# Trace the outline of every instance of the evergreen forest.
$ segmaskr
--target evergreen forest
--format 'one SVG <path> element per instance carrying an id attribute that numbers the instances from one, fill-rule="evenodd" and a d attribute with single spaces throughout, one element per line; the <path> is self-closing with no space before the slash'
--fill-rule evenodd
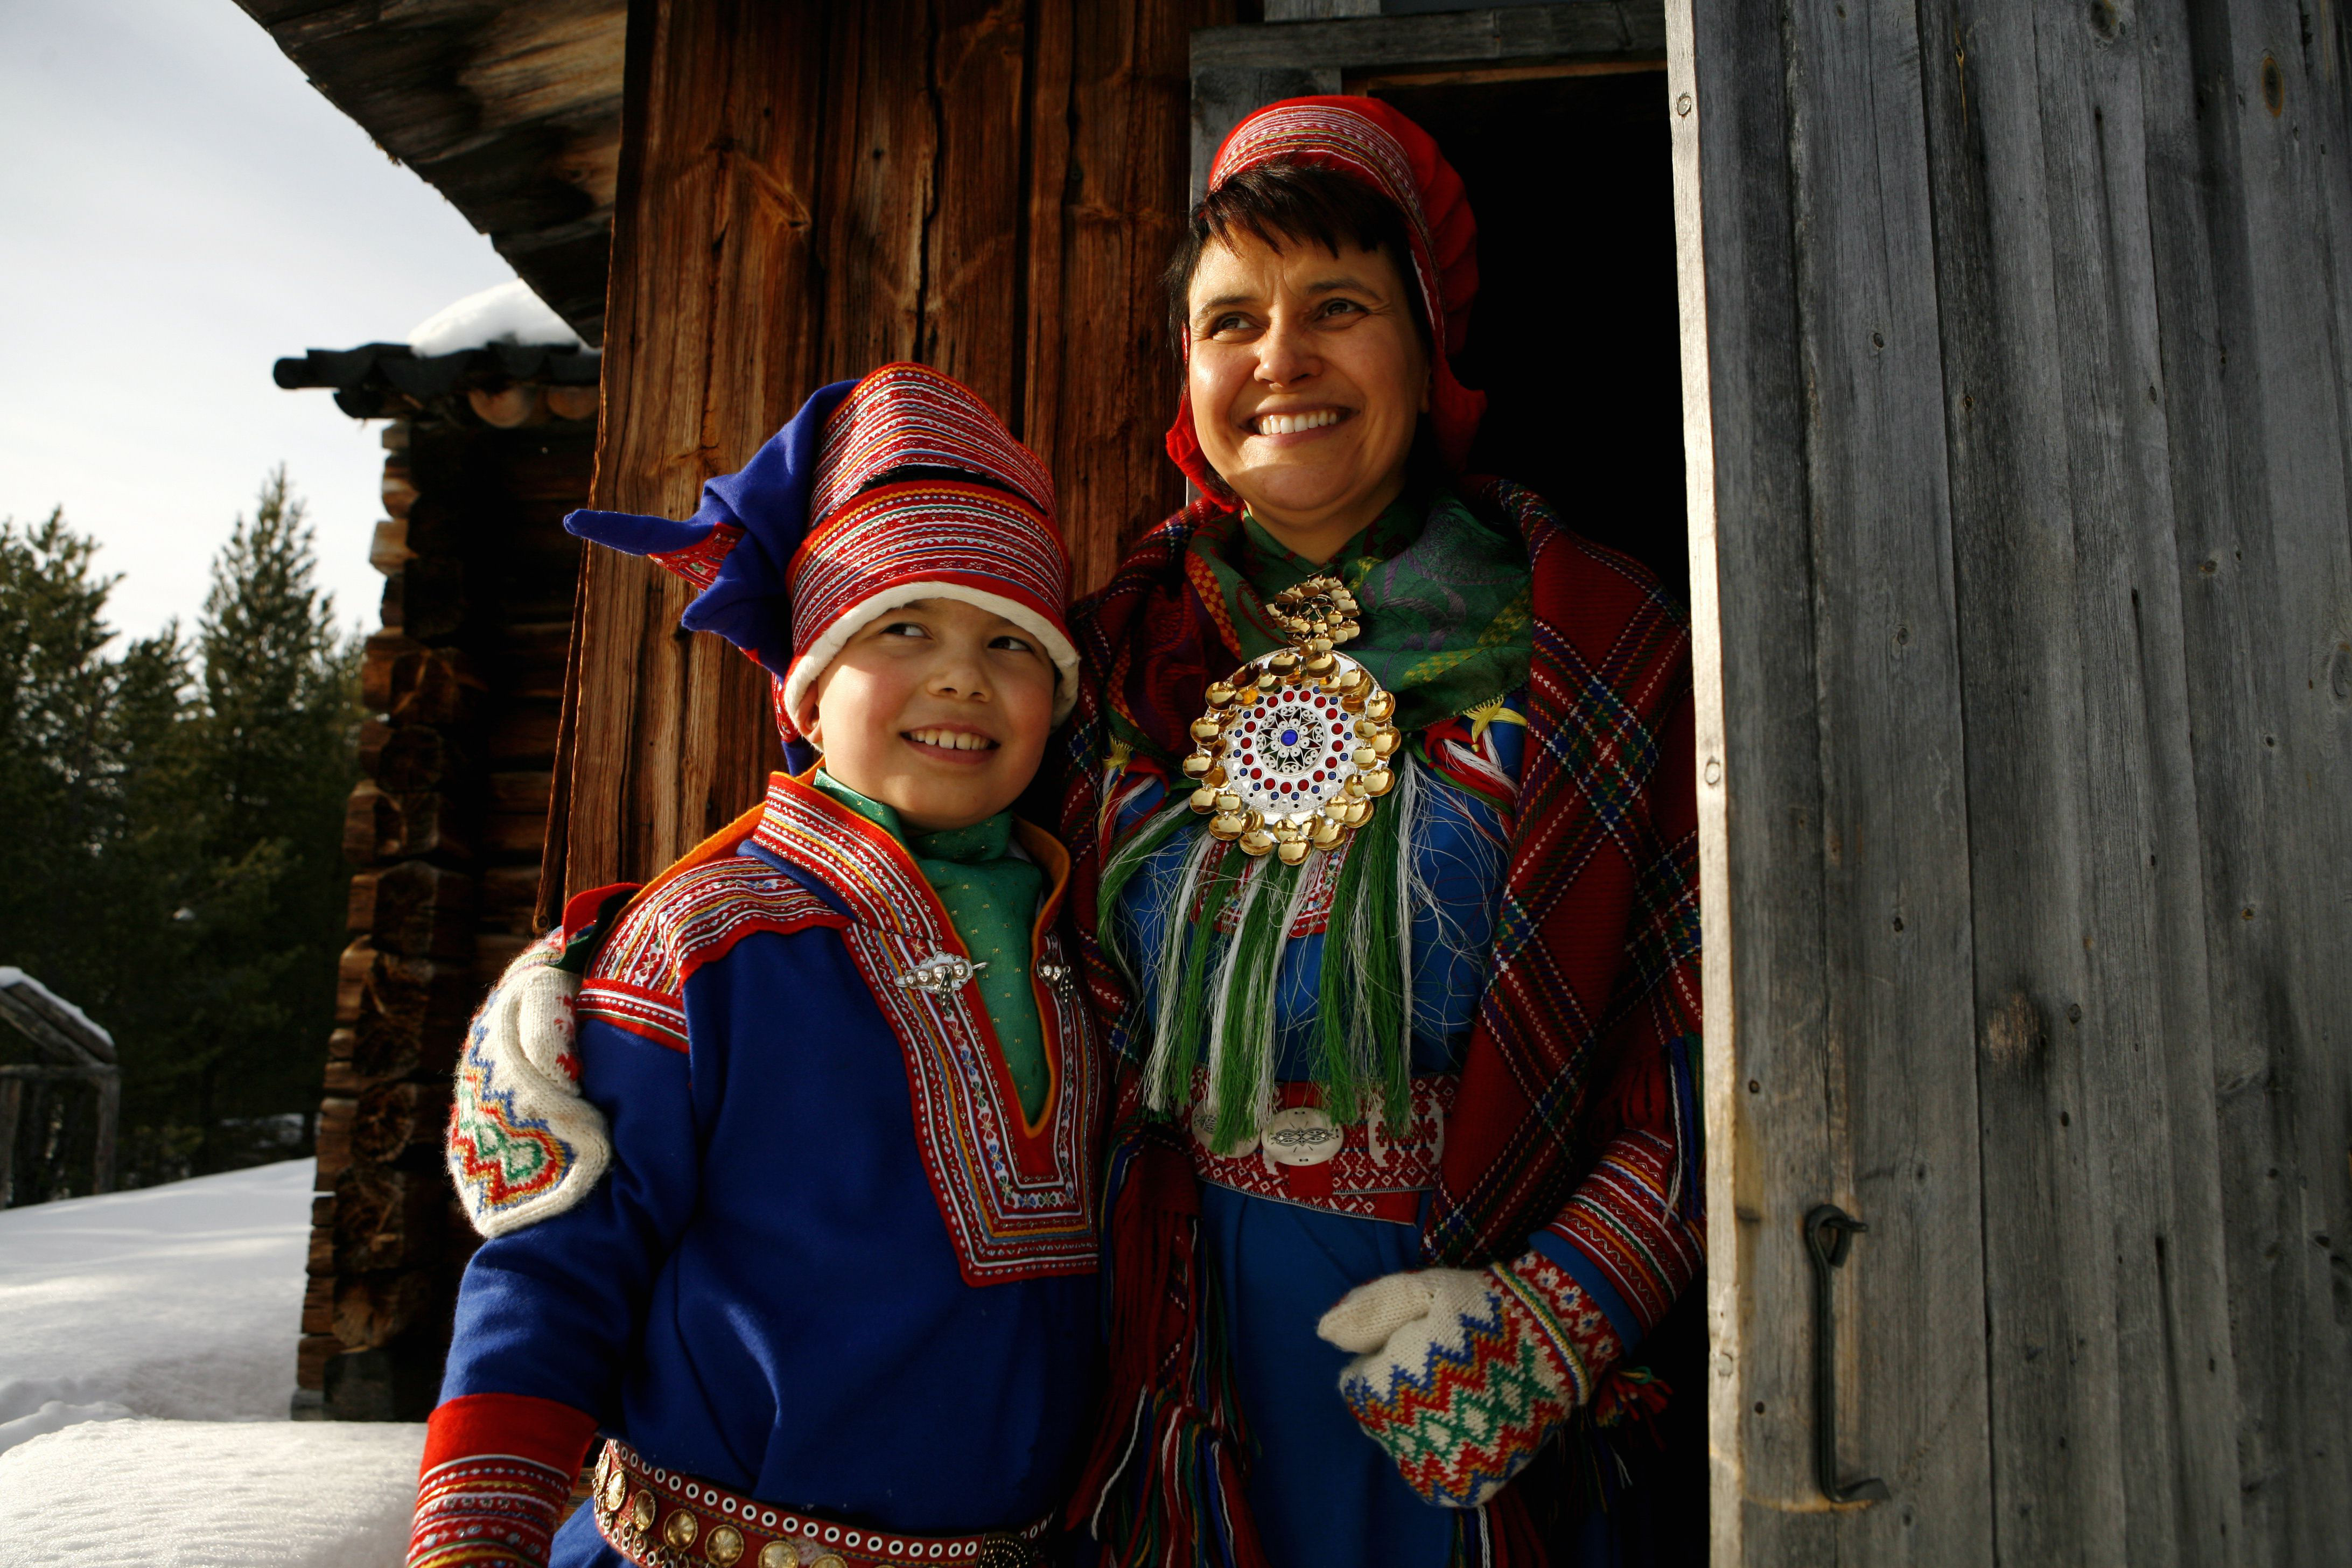
<path id="1" fill-rule="evenodd" d="M 124 639 L 106 621 L 113 579 L 96 571 L 97 544 L 56 510 L 41 522 L 0 521 L 0 956 L 80 1008 L 113 1035 L 122 1068 L 119 1184 L 139 1186 L 309 1152 L 334 994 L 350 872 L 339 850 L 344 802 L 356 779 L 359 638 L 339 626 L 332 598 L 316 588 L 312 532 L 280 467 L 212 563 L 210 585 L 193 632 L 173 623 L 150 638 Z M 87 1166 L 58 1161 L 42 1176 L 38 1127 L 26 1126 L 17 1149 L 18 1203 L 87 1190 Z M 46 1120 L 51 1139 L 70 1135 L 62 1102 Z M 0 1058 L 21 1058 L 20 1042 L 0 1028 Z"/>

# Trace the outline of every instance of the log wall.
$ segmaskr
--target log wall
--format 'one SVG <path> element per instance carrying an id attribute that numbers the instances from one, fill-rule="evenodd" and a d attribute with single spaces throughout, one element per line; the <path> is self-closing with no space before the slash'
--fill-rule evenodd
<path id="1" fill-rule="evenodd" d="M 351 796 L 343 846 L 356 874 L 318 1135 L 318 1184 L 298 1369 L 296 1413 L 345 1419 L 421 1419 L 436 1400 L 457 1278 L 473 1243 L 441 1163 L 450 1078 L 471 1009 L 532 932 L 579 550 L 559 521 L 585 498 L 594 437 L 591 424 L 551 417 L 536 404 L 535 424 L 495 429 L 457 416 L 394 421 L 385 430 L 384 507 L 371 558 L 386 575 L 382 629 L 367 641 L 362 677 L 362 781 Z"/>
<path id="2" fill-rule="evenodd" d="M 1050 464 L 1081 588 L 1101 582 L 1120 548 L 1181 502 L 1181 482 L 1159 449 L 1177 391 L 1157 281 L 1185 205 L 1190 31 L 1233 19 L 1234 0 L 884 0 L 869 5 L 772 6 L 709 0 L 638 0 L 632 9 L 594 505 L 614 510 L 688 516 L 704 479 L 739 468 L 816 386 L 898 358 L 920 359 L 969 381 Z M 593 551 L 584 567 L 557 789 L 567 856 L 543 883 L 538 914 L 551 922 L 566 892 L 647 876 L 751 804 L 777 759 L 763 677 L 722 642 L 677 634 L 685 588 L 647 563 Z"/>

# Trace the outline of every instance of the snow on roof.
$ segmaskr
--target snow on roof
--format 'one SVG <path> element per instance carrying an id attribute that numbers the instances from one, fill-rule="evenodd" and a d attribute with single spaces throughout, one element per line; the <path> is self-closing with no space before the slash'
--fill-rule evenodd
<path id="1" fill-rule="evenodd" d="M 520 279 L 463 298 L 438 311 L 410 331 L 405 341 L 418 357 L 444 355 L 500 343 L 539 346 L 576 346 L 578 335 Z"/>
<path id="2" fill-rule="evenodd" d="M 72 1020 L 110 1047 L 115 1044 L 110 1033 L 89 1018 L 79 1007 L 52 992 L 20 969 L 11 966 L 0 965 L 0 990 L 26 987 L 50 1008 Z"/>

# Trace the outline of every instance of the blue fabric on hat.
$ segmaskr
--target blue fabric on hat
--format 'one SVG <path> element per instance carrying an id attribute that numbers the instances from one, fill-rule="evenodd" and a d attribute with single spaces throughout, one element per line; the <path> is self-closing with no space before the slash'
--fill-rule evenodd
<path id="1" fill-rule="evenodd" d="M 741 470 L 705 481 L 698 511 L 685 521 L 635 514 L 583 510 L 567 514 L 562 524 L 574 535 L 625 552 L 641 555 L 675 552 L 702 542 L 721 524 L 735 523 L 745 534 L 721 563 L 714 581 L 686 607 L 679 624 L 688 630 L 715 632 L 748 653 L 781 680 L 793 660 L 791 606 L 785 571 L 809 530 L 807 505 L 825 421 L 857 383 L 845 379 L 817 390 L 786 426 L 768 440 Z"/>

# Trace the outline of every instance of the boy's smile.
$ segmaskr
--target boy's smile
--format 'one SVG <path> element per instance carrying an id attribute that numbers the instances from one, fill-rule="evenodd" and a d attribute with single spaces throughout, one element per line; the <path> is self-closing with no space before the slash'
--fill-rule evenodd
<path id="1" fill-rule="evenodd" d="M 1045 651 L 1017 624 L 990 610 L 959 600 L 933 597 L 887 611 L 856 634 L 814 685 L 802 728 L 822 754 L 826 773 L 845 786 L 895 809 L 911 831 L 936 831 L 972 826 L 1010 806 L 1034 778 L 1052 722 L 1056 673 Z"/>

